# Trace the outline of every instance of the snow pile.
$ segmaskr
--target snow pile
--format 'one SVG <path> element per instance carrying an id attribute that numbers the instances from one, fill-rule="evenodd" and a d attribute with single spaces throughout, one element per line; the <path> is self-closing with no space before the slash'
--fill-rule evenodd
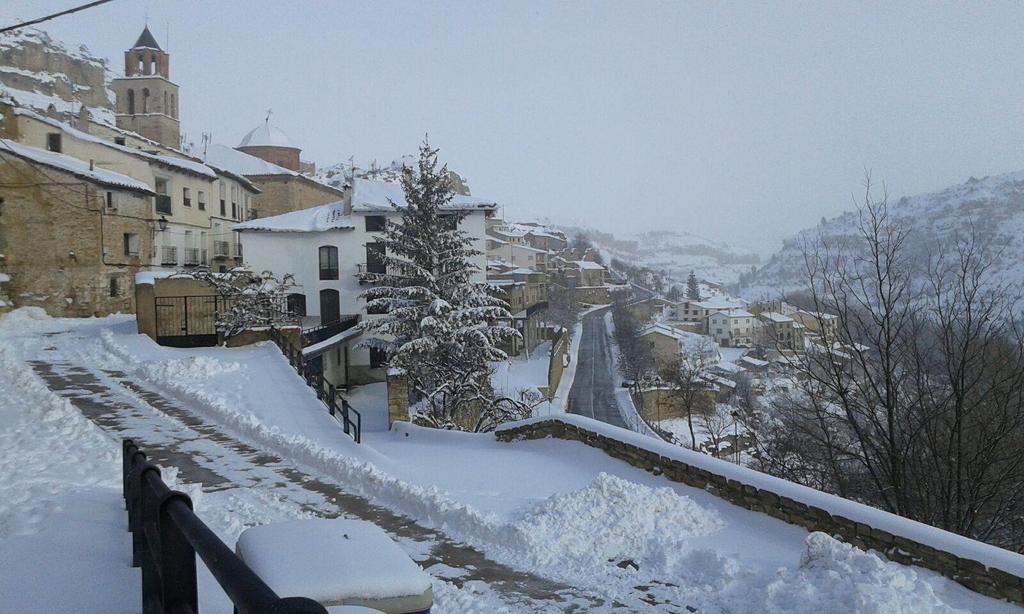
<path id="1" fill-rule="evenodd" d="M 0 538 L 36 533 L 49 514 L 59 510 L 58 499 L 67 501 L 67 493 L 102 487 L 120 488 L 119 448 L 117 443 L 86 418 L 65 399 L 51 392 L 29 366 L 17 359 L 11 348 L 0 345 L 0 396 L 5 400 L 0 405 L 0 502 Z M 20 322 L 31 325 L 43 310 L 17 310 L 3 319 L 4 329 Z"/>
<path id="2" fill-rule="evenodd" d="M 197 356 L 174 360 L 148 363 L 142 366 L 143 371 L 148 379 L 158 379 L 164 381 L 177 378 L 181 381 L 192 380 L 205 380 L 222 374 L 240 371 L 242 367 L 240 363 L 232 361 L 225 361 L 203 356 Z"/>
<path id="3" fill-rule="evenodd" d="M 715 533 L 724 526 L 717 513 L 698 504 L 668 487 L 653 488 L 601 472 L 589 486 L 571 493 L 554 495 L 526 513 L 512 528 L 516 545 L 532 559 L 530 568 L 561 569 L 560 573 L 585 574 L 614 562 L 630 561 L 647 572 L 676 575 L 689 538 Z"/>
<path id="4" fill-rule="evenodd" d="M 930 585 L 913 568 L 886 561 L 875 554 L 862 551 L 820 532 L 814 532 L 806 538 L 799 568 L 794 570 L 780 569 L 776 580 L 769 584 L 766 590 L 766 610 L 816 613 L 821 611 L 821 605 L 827 603 L 830 611 L 867 613 L 943 613 L 962 612 L 943 603 Z"/>

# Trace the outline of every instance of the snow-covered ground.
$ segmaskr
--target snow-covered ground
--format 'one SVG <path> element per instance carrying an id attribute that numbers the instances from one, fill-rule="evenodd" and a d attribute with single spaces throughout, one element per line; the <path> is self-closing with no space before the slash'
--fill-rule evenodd
<path id="1" fill-rule="evenodd" d="M 1011 606 L 981 597 L 933 573 L 888 562 L 834 540 L 728 504 L 706 492 L 650 475 L 578 442 L 544 440 L 498 443 L 492 435 L 434 431 L 402 424 L 390 431 L 369 427 L 360 446 L 348 439 L 272 345 L 184 350 L 160 347 L 134 332 L 134 319 L 124 316 L 86 320 L 48 319 L 31 310 L 19 310 L 0 319 L 0 566 L 6 570 L 29 550 L 41 562 L 92 544 L 88 566 L 68 565 L 59 576 L 49 567 L 22 566 L 17 575 L 0 573 L 0 611 L 26 611 L 25 607 L 9 609 L 9 594 L 28 595 L 18 602 L 32 610 L 33 599 L 80 598 L 75 608 L 44 607 L 44 611 L 124 611 L 117 604 L 135 603 L 137 575 L 127 565 L 129 543 L 122 532 L 119 546 L 110 546 L 114 534 L 123 531 L 117 442 L 47 386 L 39 374 L 45 365 L 63 365 L 106 378 L 163 395 L 214 428 L 211 437 L 230 437 L 286 459 L 302 472 L 473 547 L 499 563 L 557 581 L 597 599 L 582 607 L 591 610 L 609 609 L 616 600 L 632 610 L 697 608 L 703 612 L 944 612 L 957 607 L 979 612 L 1016 611 Z M 231 546 L 246 526 L 323 514 L 324 506 L 306 491 L 260 479 L 262 467 L 224 468 L 223 476 L 246 487 L 178 485 L 193 494 L 197 510 Z M 485 582 L 458 583 L 457 577 L 466 572 L 413 556 L 432 572 L 438 611 L 561 611 L 568 605 L 552 598 L 549 606 L 513 604 Z M 151 428 L 153 441 L 164 441 L 179 418 L 144 419 L 128 411 L 124 420 L 134 429 Z M 386 416 L 386 408 L 368 407 L 381 397 L 379 388 L 354 392 L 353 404 L 367 415 Z M 177 444 L 202 459 L 214 454 L 214 444 L 206 437 Z M 226 611 L 226 603 L 211 591 L 208 577 L 200 590 L 208 611 Z M 97 502 L 79 509 L 66 503 L 75 494 Z M 76 392 L 101 404 L 110 398 L 87 388 Z M 66 538 L 46 530 L 54 525 L 64 526 Z M 82 586 L 108 587 L 100 597 Z M 402 542 L 408 553 L 418 546 Z M 111 609 L 96 609 L 100 599 Z"/>

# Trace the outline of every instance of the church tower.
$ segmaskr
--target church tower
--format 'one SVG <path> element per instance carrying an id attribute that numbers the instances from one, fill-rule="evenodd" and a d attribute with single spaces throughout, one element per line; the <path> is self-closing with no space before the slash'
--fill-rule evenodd
<path id="1" fill-rule="evenodd" d="M 125 77 L 112 80 L 111 86 L 116 96 L 116 124 L 118 128 L 134 132 L 172 148 L 180 148 L 180 131 L 178 109 L 178 85 L 169 80 L 169 55 L 161 49 L 147 25 L 133 47 L 125 52 Z"/>

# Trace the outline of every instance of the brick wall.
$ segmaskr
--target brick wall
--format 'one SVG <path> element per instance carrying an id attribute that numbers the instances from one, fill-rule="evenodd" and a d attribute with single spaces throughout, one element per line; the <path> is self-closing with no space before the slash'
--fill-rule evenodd
<path id="1" fill-rule="evenodd" d="M 860 548 L 875 550 L 896 562 L 931 569 L 981 594 L 1024 605 L 1024 579 L 1001 570 L 868 525 L 776 493 L 769 489 L 756 487 L 664 455 L 640 445 L 593 431 L 557 418 L 552 418 L 503 427 L 496 432 L 497 440 L 507 442 L 523 439 L 556 438 L 579 441 L 655 475 L 661 475 L 670 480 L 705 490 L 734 504 L 810 530 L 824 532 Z"/>

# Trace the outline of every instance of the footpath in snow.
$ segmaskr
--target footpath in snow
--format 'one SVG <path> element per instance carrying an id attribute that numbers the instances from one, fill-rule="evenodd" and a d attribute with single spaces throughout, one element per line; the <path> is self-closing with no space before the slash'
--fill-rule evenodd
<path id="1" fill-rule="evenodd" d="M 103 543 L 105 508 L 119 485 L 118 442 L 46 385 L 44 369 L 80 369 L 100 383 L 75 392 L 99 404 L 114 398 L 126 408 L 116 418 L 122 427 L 146 433 L 224 480 L 223 484 L 181 484 L 195 496 L 198 510 L 231 545 L 244 527 L 278 520 L 325 515 L 332 509 L 325 497 L 281 478 L 294 468 L 320 481 L 322 491 L 357 497 L 390 514 L 400 514 L 474 548 L 496 562 L 578 589 L 543 601 L 512 600 L 488 582 L 458 580 L 471 566 L 443 565 L 431 558 L 432 542 L 399 541 L 434 576 L 439 611 L 561 611 L 571 606 L 600 611 L 618 602 L 633 610 L 698 608 L 701 612 L 1010 612 L 1014 607 L 977 595 L 932 572 L 894 564 L 831 539 L 731 505 L 707 493 L 648 474 L 578 442 L 544 440 L 498 443 L 493 436 L 434 431 L 402 424 L 388 431 L 378 418 L 360 446 L 348 439 L 270 343 L 235 349 L 213 348 L 186 350 L 159 347 L 135 332 L 132 318 L 120 316 L 95 320 L 52 320 L 27 309 L 0 318 L 0 438 L 5 450 L 0 487 L 0 567 L 6 569 L 30 547 L 55 552 L 44 528 L 55 521 L 70 526 L 66 496 L 83 492 L 99 502 L 80 518 L 97 524 L 81 538 Z M 131 593 L 134 570 L 124 570 L 127 544 L 119 561 L 114 547 L 94 554 L 116 570 L 100 581 L 121 585 L 112 598 Z M 149 394 L 176 401 L 163 417 L 151 418 L 138 409 Z M 280 459 L 264 467 L 219 436 Z M 50 575 L 26 570 L 16 580 L 25 587 L 60 581 Z M 369 407 L 380 395 L 357 390 L 365 415 L 386 415 L 386 407 Z M 194 416 L 196 434 L 209 427 L 209 434 L 188 439 L 181 436 L 190 419 L 177 411 Z M 17 587 L 0 579 L 0 604 Z M 224 603 L 210 596 L 211 611 L 220 611 Z M 66 446 L 63 458 L 45 449 Z"/>

